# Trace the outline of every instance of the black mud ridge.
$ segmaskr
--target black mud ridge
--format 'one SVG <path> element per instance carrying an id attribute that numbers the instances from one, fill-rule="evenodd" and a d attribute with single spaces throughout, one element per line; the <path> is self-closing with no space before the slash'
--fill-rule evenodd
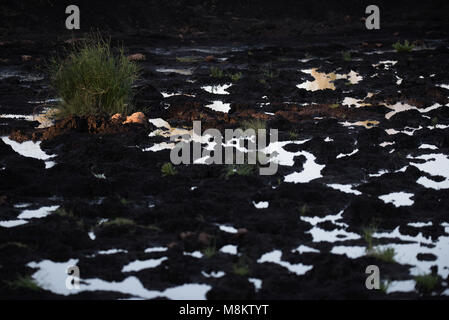
<path id="1" fill-rule="evenodd" d="M 24 298 L 109 299 L 139 297 L 138 293 L 101 289 L 63 295 L 52 287 L 36 288 L 24 286 L 19 280 L 36 278 L 37 269 L 30 262 L 65 263 L 75 258 L 83 279 L 97 279 L 110 283 L 119 283 L 134 276 L 145 289 L 161 291 L 190 283 L 211 286 L 204 297 L 213 299 L 347 299 L 446 298 L 448 289 L 447 252 L 431 253 L 446 247 L 449 200 L 446 190 L 426 187 L 417 180 L 425 178 L 438 184 L 445 182 L 444 169 L 439 177 L 417 167 L 426 161 L 418 158 L 436 153 L 447 157 L 449 150 L 449 90 L 441 85 L 449 83 L 449 54 L 447 29 L 437 28 L 447 22 L 436 19 L 424 29 L 419 22 L 412 28 L 403 20 L 388 23 L 389 29 L 370 35 L 364 33 L 338 34 L 338 28 L 357 30 L 360 16 L 349 1 L 334 10 L 335 16 L 327 22 L 313 14 L 321 1 L 297 11 L 298 15 L 310 15 L 312 23 L 304 22 L 305 33 L 300 32 L 301 19 L 285 33 L 263 15 L 250 25 L 246 24 L 254 6 L 244 7 L 236 18 L 224 14 L 233 1 L 217 3 L 215 20 L 202 20 L 206 4 L 191 5 L 185 12 L 167 3 L 157 9 L 163 11 L 172 8 L 162 29 L 133 27 L 135 32 L 115 35 L 112 27 L 113 40 L 124 40 L 130 53 L 145 53 L 142 78 L 137 84 L 134 105 L 150 119 L 163 118 L 173 127 L 191 129 L 193 120 L 202 120 L 202 128 L 238 128 L 244 120 L 257 119 L 265 121 L 267 129 L 278 129 L 284 152 L 295 153 L 289 165 L 280 165 L 275 176 L 261 176 L 256 169 L 249 175 L 232 175 L 226 165 L 177 165 L 175 175 L 163 176 L 162 166 L 170 160 L 170 150 L 151 151 L 152 147 L 169 143 L 169 138 L 153 133 L 157 129 L 152 123 L 126 125 L 100 117 L 63 119 L 50 128 L 38 129 L 39 122 L 29 118 L 0 118 L 0 222 L 24 220 L 23 224 L 11 227 L 0 226 L 0 298 Z M 32 117 L 47 107 L 56 106 L 44 69 L 46 58 L 63 50 L 66 38 L 36 36 L 19 40 L 6 33 L 0 44 L 0 114 Z M 410 269 L 423 260 L 430 263 L 429 269 L 444 275 L 431 296 L 413 288 L 402 292 L 365 289 L 366 266 L 378 265 L 385 283 L 413 280 Z M 375 238 L 375 246 L 411 245 L 412 259 L 390 262 L 364 254 L 366 229 L 374 226 L 379 233 L 394 234 Z M 344 77 L 333 81 L 335 89 L 310 91 L 298 88 L 299 84 L 314 80 L 310 68 L 322 73 L 346 75 L 354 70 L 362 79 L 353 83 Z M 24 156 L 12 149 L 13 142 L 39 143 L 39 149 L 54 158 L 42 160 Z M 285 178 L 295 172 L 306 172 L 312 162 L 323 166 L 318 177 L 302 183 L 287 182 Z M 151 18 L 152 1 L 136 2 L 125 13 L 141 12 L 133 22 L 143 24 Z M 413 204 L 399 206 L 378 197 L 396 192 L 412 193 Z M 393 42 L 406 39 L 413 41 L 417 50 L 398 54 L 390 49 Z M 134 262 L 163 259 L 157 267 L 132 270 L 124 268 Z M 212 94 L 201 87 L 230 83 L 227 94 Z M 396 103 L 408 104 L 416 108 L 385 117 Z M 42 218 L 23 218 L 24 212 L 31 213 L 43 208 L 52 212 Z M 216 112 L 209 107 L 215 100 L 229 105 L 229 112 Z M 363 253 L 354 256 L 337 253 L 342 248 L 350 247 Z M 211 66 L 224 71 L 222 79 L 211 77 Z M 272 35 L 271 41 L 254 43 L 253 34 L 262 37 Z M 341 191 L 328 185 L 352 185 L 352 191 Z M 423 21 L 435 12 L 430 5 L 425 5 Z M 340 21 L 332 35 L 327 33 L 333 20 Z M 351 51 L 351 61 L 344 60 L 341 51 Z M 184 15 L 189 27 L 179 34 Z M 23 9 L 17 4 L 9 12 L 10 16 Z M 226 18 L 236 24 L 212 23 Z M 106 12 L 107 26 L 116 21 Z M 268 202 L 268 208 L 256 208 L 260 202 Z M 235 73 L 241 73 L 240 80 L 230 79 Z M 287 40 L 278 41 L 276 36 L 282 33 Z M 357 108 L 353 101 L 370 105 Z M 161 69 L 174 69 L 182 72 L 161 72 Z M 272 12 L 263 6 L 260 13 Z M 238 33 L 239 43 L 231 42 Z M 88 16 L 104 7 L 99 5 Z M 120 21 L 131 29 L 132 23 Z M 25 21 L 16 22 L 26 29 Z M 342 103 L 349 97 L 352 103 Z"/>

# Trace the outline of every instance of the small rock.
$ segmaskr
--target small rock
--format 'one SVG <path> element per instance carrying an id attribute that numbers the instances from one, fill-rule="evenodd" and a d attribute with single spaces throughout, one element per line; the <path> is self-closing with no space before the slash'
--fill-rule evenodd
<path id="1" fill-rule="evenodd" d="M 216 60 L 216 58 L 212 55 L 208 55 L 210 56 L 206 56 L 204 60 L 207 62 L 212 62 Z"/>
<path id="2" fill-rule="evenodd" d="M 209 245 L 211 241 L 212 237 L 211 235 L 204 232 L 201 232 L 198 236 L 198 241 L 203 244 L 205 245 Z"/>
<path id="3" fill-rule="evenodd" d="M 126 118 L 126 121 L 123 122 L 123 124 L 134 123 L 144 124 L 146 122 L 146 118 L 144 114 L 141 112 L 136 112 Z"/>
<path id="4" fill-rule="evenodd" d="M 169 248 L 170 249 L 175 247 L 179 245 L 178 244 L 177 242 L 171 242 L 167 244 L 167 248 Z"/>
<path id="5" fill-rule="evenodd" d="M 140 53 L 136 53 L 136 54 L 129 55 L 128 58 L 131 61 L 141 61 L 146 60 L 146 56 L 145 55 Z"/>
<path id="6" fill-rule="evenodd" d="M 190 231 L 184 231 L 186 232 L 182 232 L 180 233 L 180 237 L 183 241 L 184 240 L 193 236 L 196 233 L 194 233 Z"/>
<path id="7" fill-rule="evenodd" d="M 240 228 L 237 230 L 237 234 L 235 235 L 239 236 L 243 235 L 247 233 L 248 233 L 248 229 L 244 228 Z"/>
<path id="8" fill-rule="evenodd" d="M 118 113 L 117 113 L 112 116 L 111 117 L 111 121 L 121 121 L 125 120 L 122 118 L 124 118 L 122 114 Z"/>
<path id="9" fill-rule="evenodd" d="M 25 62 L 30 61 L 32 60 L 32 56 L 30 55 L 22 55 L 21 58 L 22 61 Z"/>

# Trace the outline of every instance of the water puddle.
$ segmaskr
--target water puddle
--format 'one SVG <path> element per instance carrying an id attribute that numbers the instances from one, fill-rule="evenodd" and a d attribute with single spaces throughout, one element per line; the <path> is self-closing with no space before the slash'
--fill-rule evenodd
<path id="1" fill-rule="evenodd" d="M 319 253 L 320 251 L 316 249 L 303 245 L 301 245 L 297 248 L 292 250 L 292 253 L 294 253 L 296 252 L 300 254 L 307 253 Z"/>
<path id="2" fill-rule="evenodd" d="M 386 203 L 392 203 L 395 207 L 406 206 L 412 206 L 414 202 L 414 201 L 410 199 L 415 195 L 413 193 L 399 192 L 394 192 L 388 194 L 379 196 L 378 198 L 382 200 Z"/>
<path id="3" fill-rule="evenodd" d="M 101 250 L 96 253 L 99 255 L 111 255 L 119 253 L 126 253 L 129 251 L 122 249 L 110 249 L 108 250 Z"/>
<path id="4" fill-rule="evenodd" d="M 389 135 L 395 135 L 399 133 L 402 133 L 411 136 L 413 136 L 414 132 L 420 130 L 424 128 L 421 126 L 417 127 L 419 128 L 405 127 L 404 130 L 397 130 L 392 128 L 388 129 L 385 129 L 385 132 Z"/>
<path id="5" fill-rule="evenodd" d="M 223 253 L 234 255 L 237 255 L 238 253 L 237 246 L 235 245 L 224 245 L 219 251 Z"/>
<path id="6" fill-rule="evenodd" d="M 168 248 L 164 247 L 151 247 L 153 248 L 148 248 L 143 252 L 147 253 L 164 252 L 168 250 Z"/>
<path id="7" fill-rule="evenodd" d="M 424 149 L 437 150 L 438 148 L 437 146 L 428 144 L 422 144 L 417 148 L 420 149 Z"/>
<path id="8" fill-rule="evenodd" d="M 420 112 L 421 113 L 426 113 L 433 110 L 440 108 L 443 105 L 436 103 L 429 107 L 425 108 L 418 108 L 409 104 L 404 103 L 400 102 L 395 103 L 397 104 L 391 105 L 387 104 L 383 104 L 386 108 L 393 110 L 385 114 L 385 119 L 389 119 L 398 113 L 410 110 L 416 110 Z"/>
<path id="9" fill-rule="evenodd" d="M 333 242 L 340 241 L 355 240 L 360 239 L 360 235 L 344 230 L 349 226 L 345 223 L 338 221 L 342 219 L 343 209 L 340 212 L 334 215 L 329 215 L 324 217 L 320 217 L 316 216 L 314 217 L 300 216 L 300 219 L 312 225 L 313 227 L 310 231 L 306 232 L 311 234 L 313 238 L 313 242 Z M 327 221 L 331 222 L 331 223 L 340 228 L 336 228 L 332 231 L 328 231 L 317 227 L 317 223 L 327 222 Z"/>
<path id="10" fill-rule="evenodd" d="M 200 259 L 204 256 L 203 255 L 200 251 L 195 251 L 193 252 L 183 252 L 183 255 L 190 256 L 195 258 Z"/>
<path id="11" fill-rule="evenodd" d="M 10 228 L 14 227 L 28 223 L 28 221 L 22 220 L 9 220 L 7 221 L 0 221 L 0 226 L 6 228 Z"/>
<path id="12" fill-rule="evenodd" d="M 184 69 L 166 68 L 160 68 L 155 70 L 157 71 L 155 72 L 166 73 L 173 73 L 188 76 L 188 75 L 192 75 L 193 73 L 192 69 Z"/>
<path id="13" fill-rule="evenodd" d="M 342 192 L 347 193 L 358 195 L 359 195 L 363 194 L 359 191 L 352 188 L 356 186 L 355 185 L 347 184 L 327 184 L 327 186 L 336 190 L 338 190 Z"/>
<path id="14" fill-rule="evenodd" d="M 248 278 L 248 281 L 254 285 L 256 293 L 257 292 L 262 288 L 262 281 L 261 279 L 253 278 Z"/>
<path id="15" fill-rule="evenodd" d="M 426 162 L 422 163 L 418 163 L 410 162 L 410 165 L 414 166 L 420 170 L 429 174 L 429 175 L 442 177 L 445 179 L 441 181 L 435 181 L 424 176 L 419 178 L 416 182 L 422 185 L 427 188 L 437 189 L 436 190 L 449 188 L 449 159 L 447 155 L 435 153 L 433 154 L 427 154 L 415 157 L 410 156 L 406 157 L 416 160 L 425 160 Z"/>
<path id="16" fill-rule="evenodd" d="M 222 225 L 218 225 L 220 230 L 224 232 L 225 232 L 229 233 L 234 234 L 238 233 L 238 230 L 235 228 L 231 226 Z"/>
<path id="17" fill-rule="evenodd" d="M 351 84 L 357 84 L 364 79 L 357 73 L 351 70 L 348 74 L 326 73 L 317 71 L 317 68 L 313 68 L 311 69 L 305 69 L 300 71 L 310 75 L 314 78 L 314 81 L 306 81 L 296 86 L 297 88 L 302 89 L 309 91 L 325 90 L 326 89 L 335 90 L 336 88 L 334 84 L 334 80 L 345 79 Z"/>
<path id="18" fill-rule="evenodd" d="M 306 157 L 306 161 L 303 165 L 303 170 L 300 172 L 294 172 L 285 176 L 284 179 L 285 182 L 302 183 L 307 183 L 318 178 L 322 177 L 321 172 L 325 165 L 320 165 L 315 162 L 316 158 L 313 154 L 305 151 L 301 151 L 295 154 L 302 155 Z"/>
<path id="19" fill-rule="evenodd" d="M 345 157 L 349 157 L 355 154 L 360 150 L 358 149 L 354 149 L 353 151 L 347 154 L 345 154 L 341 153 L 336 156 L 336 159 L 344 158 Z"/>
<path id="20" fill-rule="evenodd" d="M 280 266 L 285 268 L 291 272 L 299 276 L 303 275 L 307 272 L 313 268 L 313 266 L 303 265 L 305 264 L 300 263 L 296 264 L 292 264 L 288 262 L 284 261 L 281 260 L 282 254 L 283 253 L 279 250 L 275 250 L 273 251 L 265 254 L 261 256 L 262 257 L 257 260 L 257 263 L 274 263 L 280 265 Z"/>
<path id="21" fill-rule="evenodd" d="M 24 210 L 23 212 L 18 215 L 16 220 L 0 221 L 0 226 L 2 227 L 9 228 L 14 227 L 28 223 L 30 219 L 36 219 L 43 218 L 49 215 L 54 211 L 56 210 L 61 206 L 55 205 L 57 206 L 45 206 L 38 209 L 30 210 Z"/>
<path id="22" fill-rule="evenodd" d="M 354 259 L 361 257 L 366 255 L 366 247 L 364 246 L 334 246 L 331 251 L 332 254 L 345 255 L 349 258 Z"/>
<path id="23" fill-rule="evenodd" d="M 348 121 L 342 122 L 339 123 L 345 127 L 363 126 L 367 129 L 368 129 L 372 128 L 378 125 L 381 122 L 374 120 L 364 120 L 366 121 L 362 121 L 350 122 Z"/>
<path id="24" fill-rule="evenodd" d="M 379 61 L 379 63 L 371 65 L 377 69 L 381 66 L 385 68 L 385 70 L 388 70 L 396 64 L 397 64 L 398 61 L 392 60 L 386 60 L 382 61 Z"/>
<path id="25" fill-rule="evenodd" d="M 415 291 L 415 287 L 416 283 L 415 280 L 402 280 L 398 281 L 394 281 L 390 282 L 387 288 L 386 293 L 388 294 L 396 292 L 411 292 Z"/>
<path id="26" fill-rule="evenodd" d="M 362 99 L 358 99 L 350 97 L 345 97 L 342 103 L 343 106 L 352 107 L 353 105 L 356 109 L 357 108 L 368 106 L 371 106 L 371 104 L 367 103 L 364 102 L 364 100 L 373 96 L 374 96 L 374 93 L 369 92 L 366 96 L 366 97 Z"/>
<path id="27" fill-rule="evenodd" d="M 116 292 L 129 295 L 140 298 L 146 299 L 165 298 L 175 300 L 205 300 L 207 292 L 212 288 L 210 285 L 194 283 L 189 284 L 185 284 L 160 291 L 146 289 L 137 277 L 131 276 L 119 282 L 107 281 L 98 278 L 88 279 L 81 279 L 80 288 L 71 290 L 66 287 L 67 271 L 68 266 L 75 266 L 79 261 L 73 258 L 66 262 L 59 263 L 48 260 L 44 260 L 40 262 L 31 262 L 26 265 L 34 269 L 39 269 L 31 276 L 40 287 L 53 293 L 66 296 L 88 291 L 103 291 Z"/>
<path id="28" fill-rule="evenodd" d="M 22 143 L 16 142 L 10 139 L 6 136 L 0 137 L 4 143 L 12 147 L 13 150 L 22 156 L 36 159 L 45 161 L 46 170 L 54 166 L 55 162 L 47 160 L 57 156 L 55 155 L 49 155 L 44 152 L 40 147 L 41 142 L 26 141 Z"/>
<path id="29" fill-rule="evenodd" d="M 1 80 L 13 77 L 18 77 L 20 82 L 34 82 L 39 81 L 44 79 L 45 78 L 41 75 L 37 74 L 24 74 L 17 71 L 11 70 L 0 71 L 0 80 Z"/>
<path id="30" fill-rule="evenodd" d="M 229 84 L 219 85 L 206 86 L 200 87 L 204 90 L 210 93 L 215 94 L 223 95 L 227 95 L 231 94 L 227 91 L 226 90 L 232 86 L 232 83 Z"/>
<path id="31" fill-rule="evenodd" d="M 221 271 L 213 271 L 209 273 L 207 273 L 204 271 L 201 272 L 201 273 L 204 277 L 209 278 L 220 278 L 224 276 L 225 276 L 225 272 Z"/>
<path id="32" fill-rule="evenodd" d="M 212 101 L 212 104 L 205 105 L 205 107 L 213 110 L 219 112 L 228 113 L 231 108 L 230 105 L 230 103 L 223 103 L 225 102 L 218 100 L 214 100 L 216 101 Z"/>
<path id="33" fill-rule="evenodd" d="M 449 236 L 441 236 L 434 242 L 429 238 L 422 237 L 422 232 L 415 236 L 402 235 L 400 232 L 399 227 L 391 232 L 374 233 L 372 237 L 381 238 L 399 239 L 403 241 L 412 242 L 399 244 L 393 243 L 376 246 L 381 249 L 392 248 L 396 251 L 395 260 L 399 263 L 412 265 L 410 271 L 411 275 L 417 275 L 430 273 L 433 265 L 438 266 L 438 274 L 444 278 L 446 278 L 449 274 L 449 255 L 447 254 L 449 251 Z M 430 254 L 435 256 L 435 260 L 430 261 L 418 259 L 418 254 Z M 445 228 L 447 234 L 449 228 Z"/>
<path id="34" fill-rule="evenodd" d="M 261 201 L 257 203 L 253 201 L 253 206 L 254 204 L 255 208 L 260 209 L 264 209 L 268 208 L 269 204 L 269 202 L 267 201 Z"/>
<path id="35" fill-rule="evenodd" d="M 167 257 L 161 257 L 163 258 L 155 259 L 151 259 L 140 261 L 142 260 L 138 260 L 131 262 L 127 265 L 122 268 L 122 272 L 137 272 L 146 269 L 155 268 L 161 265 L 164 261 L 168 259 Z"/>

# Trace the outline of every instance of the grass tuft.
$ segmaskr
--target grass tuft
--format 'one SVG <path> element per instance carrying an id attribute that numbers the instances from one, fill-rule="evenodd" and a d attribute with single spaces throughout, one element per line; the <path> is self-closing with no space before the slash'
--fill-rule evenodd
<path id="1" fill-rule="evenodd" d="M 225 74 L 223 70 L 217 67 L 211 67 L 210 70 L 210 76 L 214 78 L 221 78 L 225 77 Z"/>
<path id="2" fill-rule="evenodd" d="M 139 76 L 139 68 L 135 62 L 131 61 L 125 56 L 123 48 L 119 48 L 118 53 L 114 54 L 109 42 L 98 36 L 92 36 L 88 41 L 73 45 L 70 53 L 66 59 L 53 59 L 50 64 L 50 79 L 53 87 L 62 101 L 58 107 L 57 117 L 64 117 L 72 115 L 82 116 L 93 115 L 112 115 L 116 113 L 127 114 L 131 111 L 131 104 L 134 93 L 132 87 Z"/>
<path id="3" fill-rule="evenodd" d="M 384 249 L 374 248 L 370 250 L 366 250 L 368 255 L 388 263 L 394 263 L 395 261 L 394 257 L 396 253 L 394 248 L 386 248 Z"/>
<path id="4" fill-rule="evenodd" d="M 16 290 L 21 289 L 26 289 L 34 291 L 38 291 L 41 290 L 41 289 L 35 281 L 34 279 L 29 276 L 20 276 L 15 280 L 8 282 L 7 283 L 9 287 Z"/>
<path id="5" fill-rule="evenodd" d="M 347 62 L 350 62 L 352 59 L 350 51 L 343 51 L 341 52 L 342 58 L 343 60 Z"/>
<path id="6" fill-rule="evenodd" d="M 232 81 L 232 82 L 236 82 L 241 79 L 243 75 L 242 74 L 243 73 L 239 72 L 233 74 L 229 73 L 228 76 Z"/>
<path id="7" fill-rule="evenodd" d="M 299 135 L 299 133 L 295 130 L 291 130 L 290 132 L 289 130 L 289 135 L 291 139 L 295 140 L 298 139 Z"/>
<path id="8" fill-rule="evenodd" d="M 208 259 L 212 258 L 216 253 L 217 252 L 216 247 L 216 240 L 214 237 L 212 242 L 211 240 L 211 244 L 202 251 L 203 255 Z"/>
<path id="9" fill-rule="evenodd" d="M 442 278 L 436 274 L 429 273 L 431 274 L 426 274 L 415 276 L 414 280 L 416 281 L 416 286 L 419 291 L 424 294 L 428 294 L 432 292 L 436 287 L 439 283 L 441 279 Z"/>
<path id="10" fill-rule="evenodd" d="M 247 263 L 245 258 L 241 257 L 240 257 L 237 263 L 233 264 L 233 269 L 234 273 L 241 276 L 245 276 L 249 274 L 250 273 L 250 269 Z"/>

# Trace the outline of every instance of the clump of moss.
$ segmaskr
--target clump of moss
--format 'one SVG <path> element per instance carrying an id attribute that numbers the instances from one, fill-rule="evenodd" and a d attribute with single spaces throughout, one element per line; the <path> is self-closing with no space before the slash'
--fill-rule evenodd
<path id="1" fill-rule="evenodd" d="M 216 240 L 214 237 L 213 239 L 208 247 L 205 248 L 202 252 L 205 257 L 209 259 L 213 257 L 216 253 Z"/>
<path id="2" fill-rule="evenodd" d="M 403 44 L 399 41 L 398 41 L 392 45 L 396 52 L 408 52 L 412 51 L 412 50 L 415 46 L 407 40 L 405 40 Z"/>
<path id="3" fill-rule="evenodd" d="M 172 164 L 173 163 L 167 162 L 162 165 L 161 170 L 163 176 L 168 176 L 175 175 L 178 173 Z"/>
<path id="4" fill-rule="evenodd" d="M 245 276 L 249 274 L 250 273 L 250 269 L 246 260 L 244 257 L 240 257 L 237 263 L 233 264 L 233 269 L 234 273 L 241 276 Z"/>
<path id="5" fill-rule="evenodd" d="M 58 106 L 57 118 L 72 115 L 84 116 L 89 115 L 112 115 L 117 113 L 126 114 L 132 110 L 131 104 L 134 94 L 132 86 L 139 76 L 139 68 L 136 63 L 126 57 L 123 48 L 118 48 L 118 53 L 114 54 L 109 42 L 97 35 L 80 44 L 74 44 L 68 56 L 64 59 L 53 59 L 50 64 L 50 75 L 51 83 L 57 94 L 63 100 Z"/>
<path id="6" fill-rule="evenodd" d="M 200 58 L 196 57 L 176 57 L 176 61 L 178 62 L 185 63 L 194 63 L 200 61 Z"/>
<path id="7" fill-rule="evenodd" d="M 214 78 L 221 78 L 225 77 L 225 74 L 223 70 L 217 67 L 211 67 L 210 70 L 210 76 Z"/>
<path id="8" fill-rule="evenodd" d="M 307 204 L 303 204 L 302 206 L 298 208 L 298 210 L 301 216 L 305 216 L 309 211 L 310 210 Z"/>
<path id="9" fill-rule="evenodd" d="M 251 175 L 254 173 L 256 165 L 244 164 L 232 164 L 234 165 L 229 165 L 225 167 L 223 175 L 224 179 L 228 179 L 230 177 L 234 175 L 245 176 Z"/>
<path id="10" fill-rule="evenodd" d="M 245 130 L 250 129 L 258 130 L 259 129 L 266 129 L 266 122 L 262 120 L 258 119 L 252 119 L 248 120 L 245 120 L 240 122 L 240 126 Z"/>
<path id="11" fill-rule="evenodd" d="M 291 139 L 295 140 L 298 139 L 299 135 L 299 133 L 295 130 L 291 130 L 290 132 L 289 130 L 289 135 Z"/>
<path id="12" fill-rule="evenodd" d="M 34 279 L 29 276 L 21 276 L 16 279 L 12 281 L 6 282 L 9 287 L 15 290 L 21 289 L 25 289 L 29 290 L 36 291 L 42 290 L 35 281 Z"/>
<path id="13" fill-rule="evenodd" d="M 341 52 L 342 58 L 343 60 L 347 62 L 350 62 L 352 59 L 350 51 L 343 51 Z"/>
<path id="14" fill-rule="evenodd" d="M 240 72 L 239 72 L 232 74 L 230 73 L 228 74 L 229 78 L 233 81 L 231 82 L 236 82 L 242 78 L 242 73 Z"/>
<path id="15" fill-rule="evenodd" d="M 133 226 L 136 224 L 133 220 L 126 218 L 115 218 L 115 219 L 108 221 L 104 223 L 103 224 L 104 227 L 111 226 Z"/>

